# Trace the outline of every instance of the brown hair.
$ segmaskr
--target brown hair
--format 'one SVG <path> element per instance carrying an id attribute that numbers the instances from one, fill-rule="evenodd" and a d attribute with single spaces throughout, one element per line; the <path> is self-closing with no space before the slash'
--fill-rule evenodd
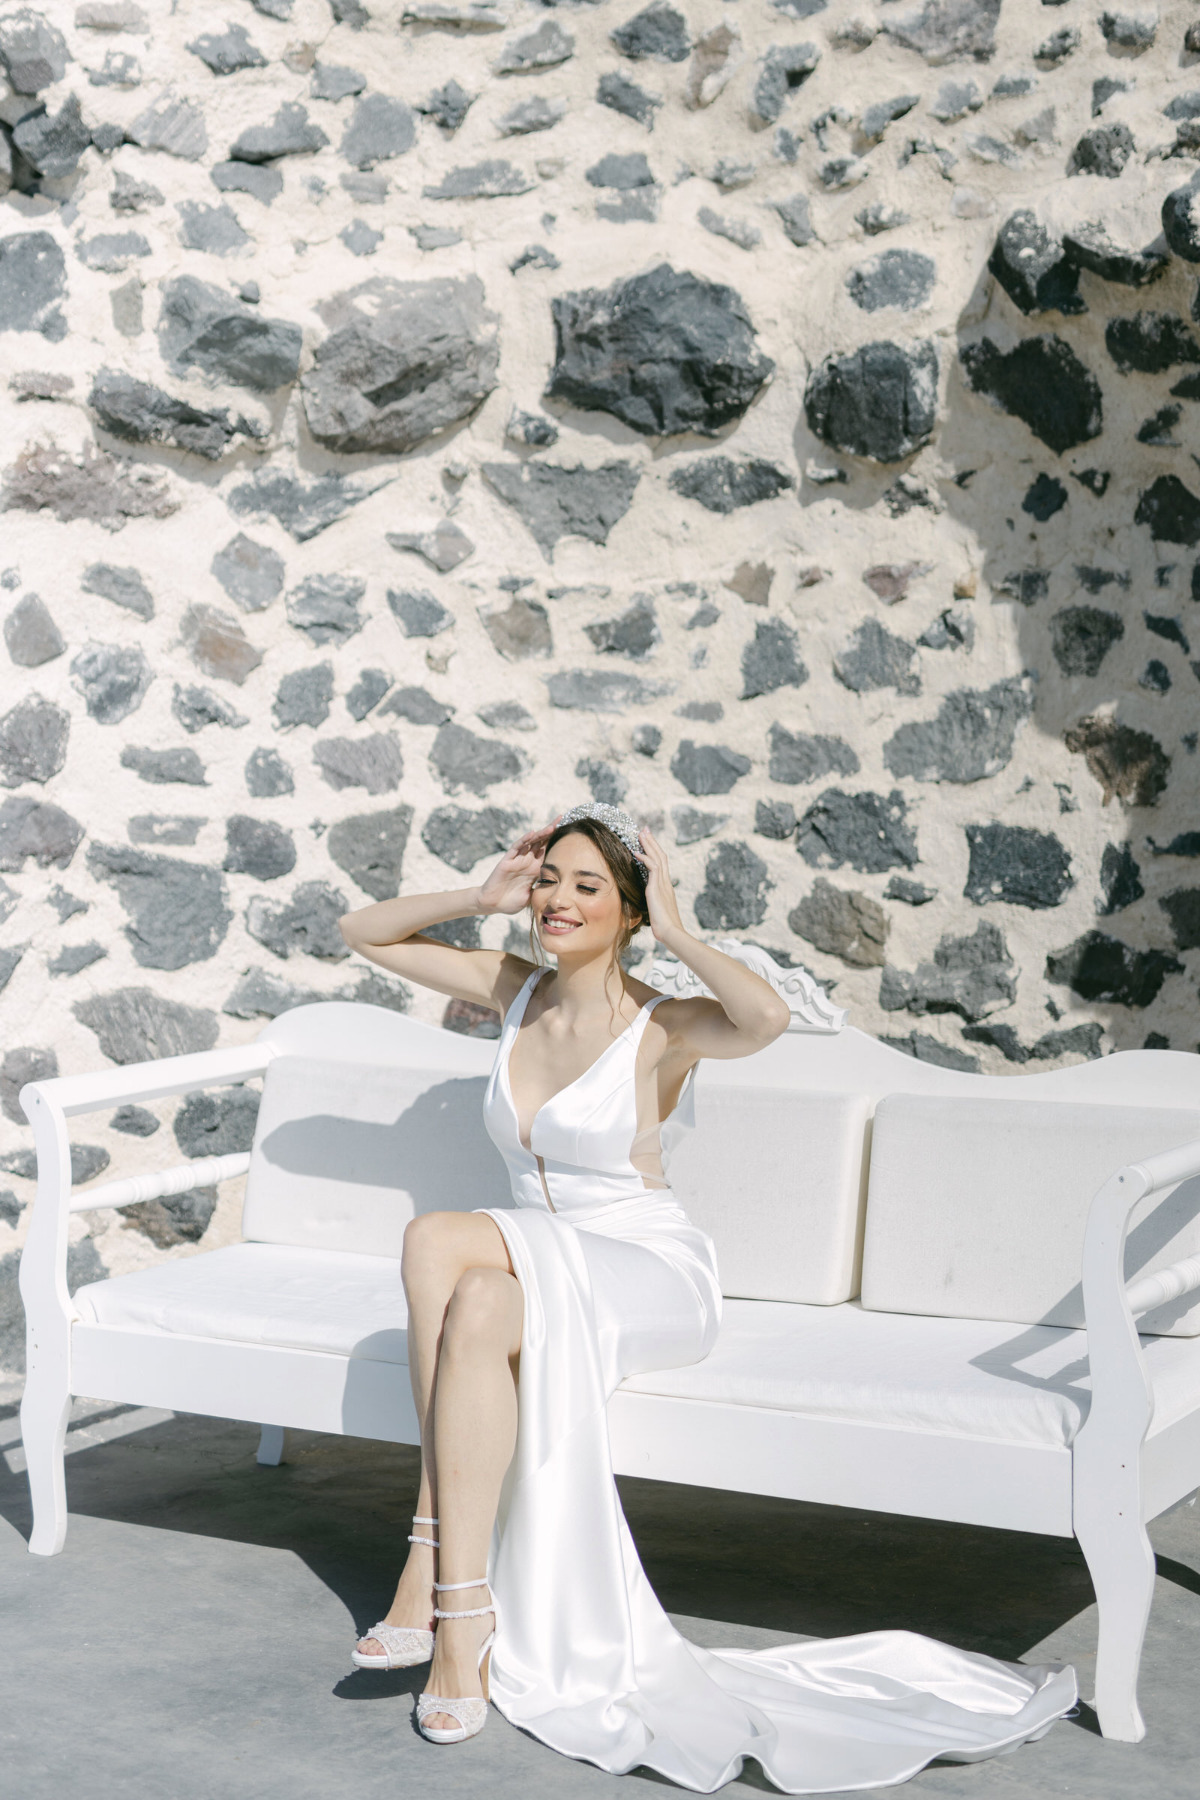
<path id="1" fill-rule="evenodd" d="M 577 832 L 590 839 L 599 851 L 617 887 L 622 903 L 623 925 L 614 943 L 613 962 L 614 969 L 639 930 L 650 921 L 646 897 L 646 872 L 621 839 L 599 820 L 586 817 L 558 827 L 547 839 L 544 856 L 548 856 L 555 843 L 561 838 Z M 543 959 L 533 920 L 531 915 L 530 940 L 533 961 L 541 964 Z"/>

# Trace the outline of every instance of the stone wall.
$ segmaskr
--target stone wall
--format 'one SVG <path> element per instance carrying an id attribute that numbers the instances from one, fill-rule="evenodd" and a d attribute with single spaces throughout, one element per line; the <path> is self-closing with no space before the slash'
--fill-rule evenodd
<path id="1" fill-rule="evenodd" d="M 526 0 L 65 0 L 42 11 L 0 7 L 2 467 L 3 701 L 0 705 L 1 1313 L 9 1322 L 31 1158 L 15 1092 L 28 1076 L 240 1040 L 298 997 L 349 994 L 441 1019 L 444 1005 L 348 962 L 334 923 L 349 904 L 478 876 L 516 829 L 586 794 L 621 800 L 665 835 L 688 920 L 806 962 L 867 1030 L 953 1067 L 1004 1070 L 1143 1044 L 1195 1049 L 1200 485 L 1197 460 L 1200 68 L 1190 5 L 1105 11 L 1078 0 L 744 0 L 542 5 Z M 249 1091 L 79 1122 L 81 1179 L 186 1154 L 239 1148 L 256 1104 Z M 234 1191 L 75 1222 L 74 1278 L 221 1241 L 237 1231 Z"/>

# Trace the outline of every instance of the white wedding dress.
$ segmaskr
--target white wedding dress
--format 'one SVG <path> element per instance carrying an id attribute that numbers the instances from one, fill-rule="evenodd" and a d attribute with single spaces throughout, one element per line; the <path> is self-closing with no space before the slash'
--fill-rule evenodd
<path id="1" fill-rule="evenodd" d="M 623 1377 L 696 1362 L 708 1354 L 717 1336 L 722 1306 L 713 1245 L 687 1218 L 668 1187 L 652 1187 L 631 1161 L 637 1129 L 634 1074 L 638 1048 L 655 998 L 584 1074 L 539 1109 L 524 1148 L 508 1077 L 509 1054 L 540 970 L 530 976 L 506 1016 L 484 1104 L 486 1128 L 509 1165 L 516 1211 L 486 1209 L 502 1232 L 525 1297 L 517 1445 L 503 1490 L 488 1572 L 501 1612 L 491 1667 L 491 1698 L 505 1717 L 551 1747 L 616 1774 L 645 1766 L 694 1791 L 711 1793 L 738 1775 L 744 1758 L 755 1758 L 777 1787 L 792 1795 L 837 1792 L 901 1783 L 935 1758 L 978 1760 L 1042 1735 L 1077 1699 L 1073 1670 L 1005 1663 L 905 1632 L 887 1631 L 752 1651 L 701 1649 L 675 1631 L 650 1588 L 623 1514 L 612 1473 L 605 1404 Z M 661 1130 L 661 1167 L 693 1116 L 693 1074 Z"/>

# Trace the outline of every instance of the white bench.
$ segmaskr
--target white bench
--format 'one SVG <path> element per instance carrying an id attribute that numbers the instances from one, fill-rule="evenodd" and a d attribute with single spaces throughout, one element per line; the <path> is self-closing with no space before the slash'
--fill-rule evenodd
<path id="1" fill-rule="evenodd" d="M 1200 1065 L 1187 1054 L 1131 1051 L 1059 1071 L 995 1079 L 921 1064 L 849 1028 L 807 977 L 740 950 L 790 994 L 794 1029 L 752 1059 L 701 1065 L 696 1129 L 672 1162 L 672 1180 L 691 1216 L 715 1237 L 727 1301 L 720 1341 L 704 1363 L 628 1380 L 609 1406 L 615 1465 L 624 1474 L 1079 1539 L 1095 1584 L 1100 1616 L 1096 1703 L 1104 1735 L 1132 1742 L 1144 1734 L 1135 1686 L 1155 1567 L 1144 1524 L 1200 1485 Z M 64 1433 L 71 1395 L 254 1421 L 263 1427 L 259 1460 L 279 1461 L 287 1426 L 412 1444 L 417 1438 L 408 1381 L 399 1256 L 404 1225 L 415 1212 L 509 1203 L 503 1167 L 481 1128 L 480 1103 L 495 1047 L 371 1006 L 323 1003 L 282 1014 L 249 1045 L 28 1085 L 21 1098 L 35 1131 L 40 1181 L 20 1277 L 28 1324 L 29 1370 L 21 1417 L 34 1510 L 31 1551 L 54 1555 L 65 1539 Z M 262 1077 L 265 1089 L 252 1152 L 72 1194 L 67 1119 L 94 1110 Z M 248 1170 L 241 1243 L 90 1285 L 70 1299 L 65 1276 L 69 1214 L 179 1191 Z M 653 985 L 694 992 L 689 971 L 655 965 Z"/>

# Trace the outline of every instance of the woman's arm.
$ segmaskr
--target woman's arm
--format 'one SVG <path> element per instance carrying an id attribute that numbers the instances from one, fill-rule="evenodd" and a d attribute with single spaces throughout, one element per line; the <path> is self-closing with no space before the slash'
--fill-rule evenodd
<path id="1" fill-rule="evenodd" d="M 746 966 L 689 934 L 682 925 L 664 851 L 647 828 L 639 833 L 648 868 L 647 895 L 651 928 L 659 942 L 697 974 L 716 998 L 676 1001 L 671 1008 L 671 1031 L 690 1060 L 701 1057 L 730 1059 L 748 1055 L 772 1042 L 789 1027 L 791 1009 L 770 984 Z"/>
<path id="2" fill-rule="evenodd" d="M 406 896 L 369 905 L 343 916 L 338 923 L 348 947 L 390 971 L 450 997 L 505 1010 L 531 965 L 502 951 L 464 949 L 421 934 L 432 924 L 495 912 L 515 914 L 528 904 L 532 883 L 541 863 L 550 826 L 524 835 L 502 858 L 481 885 L 441 893 Z"/>

